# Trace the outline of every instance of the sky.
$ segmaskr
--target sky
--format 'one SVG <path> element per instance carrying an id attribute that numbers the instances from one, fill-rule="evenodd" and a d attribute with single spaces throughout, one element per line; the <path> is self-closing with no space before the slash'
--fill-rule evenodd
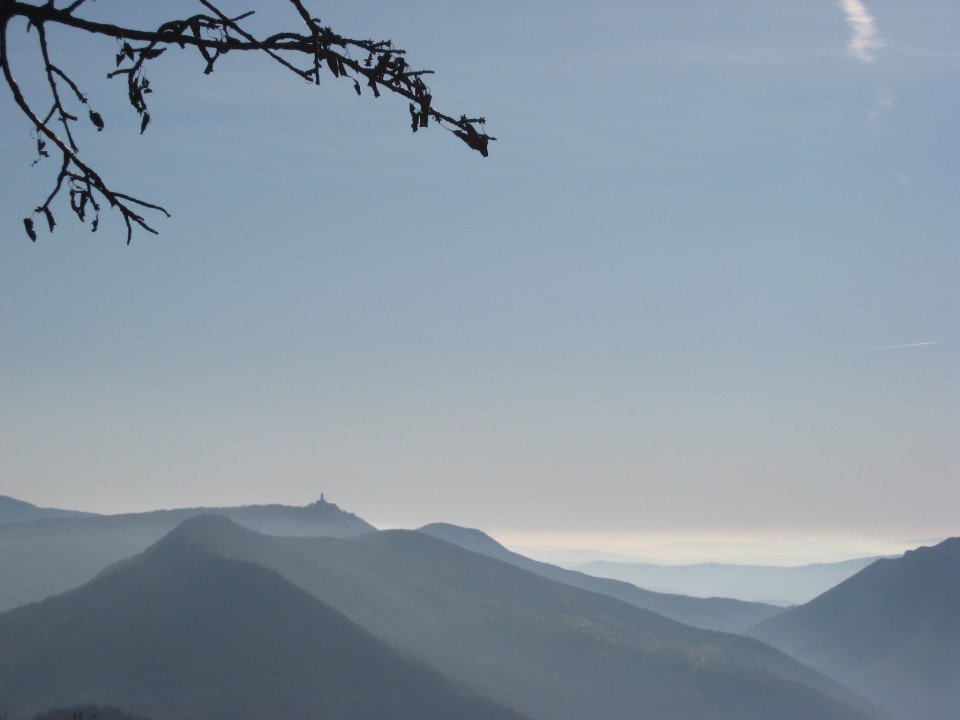
<path id="1" fill-rule="evenodd" d="M 129 247 L 119 219 L 105 212 L 95 235 L 59 205 L 56 231 L 28 240 L 21 220 L 48 195 L 56 160 L 36 163 L 35 142 L 3 86 L 0 100 L 0 492 L 40 505 L 112 513 L 167 507 L 276 503 L 302 505 L 324 497 L 380 527 L 414 527 L 437 520 L 484 529 L 513 545 L 542 550 L 584 547 L 651 555 L 683 547 L 683 559 L 759 556 L 830 558 L 911 546 L 960 533 L 960 243 L 960 92 L 960 6 L 952 0 L 807 2 L 501 1 L 478 3 L 308 2 L 309 9 L 346 35 L 393 39 L 428 76 L 436 107 L 451 115 L 484 116 L 495 141 L 484 159 L 438 127 L 411 134 L 405 101 L 356 93 L 331 77 L 313 88 L 264 58 L 225 56 L 207 76 L 200 57 L 172 50 L 149 66 L 151 124 L 142 136 L 120 80 L 107 80 L 117 46 L 67 33 L 55 36 L 54 58 L 86 92 L 107 128 L 80 132 L 82 155 L 123 191 L 165 206 L 172 217 L 149 216 L 160 235 L 136 233 Z M 200 7 L 184 0 L 159 4 L 99 0 L 84 13 L 150 27 Z M 45 108 L 36 79 L 36 35 L 10 31 L 13 68 L 30 97 Z M 232 0 L 222 6 L 233 15 L 255 7 L 251 30 L 296 28 L 298 19 L 281 0 L 243 5 Z"/>

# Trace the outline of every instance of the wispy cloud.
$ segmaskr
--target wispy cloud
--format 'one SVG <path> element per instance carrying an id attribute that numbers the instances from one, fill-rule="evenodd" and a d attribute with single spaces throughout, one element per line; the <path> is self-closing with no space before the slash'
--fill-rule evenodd
<path id="1" fill-rule="evenodd" d="M 852 30 L 853 34 L 847 46 L 848 53 L 862 62 L 872 62 L 876 59 L 873 52 L 883 47 L 885 43 L 876 30 L 874 18 L 870 14 L 861 0 L 839 0 L 846 15 L 846 19 Z"/>

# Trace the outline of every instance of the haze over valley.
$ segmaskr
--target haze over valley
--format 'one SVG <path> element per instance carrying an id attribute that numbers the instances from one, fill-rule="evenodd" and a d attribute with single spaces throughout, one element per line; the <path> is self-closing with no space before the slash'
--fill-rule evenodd
<path id="1" fill-rule="evenodd" d="M 874 562 L 811 602 L 791 609 L 757 602 L 667 594 L 537 561 L 514 553 L 480 530 L 437 522 L 415 530 L 381 530 L 324 499 L 301 508 L 279 505 L 184 509 L 112 516 L 59 511 L 0 496 L 0 573 L 5 580 L 0 598 L 0 705 L 12 720 L 30 720 L 42 712 L 71 707 L 111 707 L 153 720 L 224 719 L 251 711 L 279 718 L 469 718 L 497 720 L 617 720 L 624 717 L 747 720 L 754 718 L 951 720 L 959 701 L 952 681 L 960 669 L 958 540 Z M 822 657 L 809 650 L 858 632 L 857 647 L 879 642 L 886 658 L 902 655 L 904 664 L 870 680 L 855 665 L 874 662 L 843 650 Z M 830 610 L 839 602 L 844 607 L 876 605 L 878 614 Z"/>

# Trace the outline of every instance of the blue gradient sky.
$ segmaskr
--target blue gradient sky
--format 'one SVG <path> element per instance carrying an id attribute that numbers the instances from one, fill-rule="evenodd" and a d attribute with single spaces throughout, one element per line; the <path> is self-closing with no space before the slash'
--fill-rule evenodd
<path id="1" fill-rule="evenodd" d="M 960 5 L 950 0 L 838 2 L 596 2 L 386 3 L 313 3 L 314 11 L 342 33 L 393 38 L 415 64 L 436 70 L 429 82 L 441 111 L 486 116 L 497 141 L 485 160 L 439 129 L 410 134 L 405 102 L 356 96 L 347 82 L 308 86 L 267 63 L 228 55 L 208 77 L 198 57 L 169 53 L 151 68 L 153 123 L 142 138 L 119 81 L 105 81 L 116 48 L 66 39 L 59 52 L 108 124 L 103 134 L 82 137 L 84 156 L 127 192 L 161 203 L 174 214 L 128 246 L 114 217 L 93 236 L 60 209 L 57 232 L 30 244 L 20 221 L 47 193 L 55 164 L 32 166 L 33 141 L 5 94 L 0 102 L 0 492 L 41 504 L 114 512 L 173 506 L 313 501 L 321 494 L 376 524 L 410 526 L 440 519 L 528 539 L 608 532 L 651 535 L 933 538 L 957 533 L 960 456 L 960 205 L 957 201 L 960 136 Z M 128 5 L 132 20 L 154 26 L 191 4 Z M 280 27 L 297 19 L 281 3 L 256 3 L 259 24 Z M 29 80 L 30 37 L 17 38 L 20 76 Z M 90 14 L 107 15 L 116 3 L 97 2 Z"/>

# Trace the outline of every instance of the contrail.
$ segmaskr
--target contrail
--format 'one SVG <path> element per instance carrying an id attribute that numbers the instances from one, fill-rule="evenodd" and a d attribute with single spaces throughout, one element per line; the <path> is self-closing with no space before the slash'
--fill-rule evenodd
<path id="1" fill-rule="evenodd" d="M 884 46 L 884 42 L 877 32 L 874 20 L 861 0 L 839 0 L 846 15 L 847 23 L 851 26 L 853 33 L 847 47 L 848 53 L 862 62 L 873 62 L 875 58 L 872 52 Z"/>
<path id="2" fill-rule="evenodd" d="M 937 345 L 942 344 L 942 341 L 936 340 L 938 341 L 928 341 L 915 343 L 881 346 L 862 348 L 847 351 L 840 354 L 848 354 L 868 352 L 901 349 Z"/>

